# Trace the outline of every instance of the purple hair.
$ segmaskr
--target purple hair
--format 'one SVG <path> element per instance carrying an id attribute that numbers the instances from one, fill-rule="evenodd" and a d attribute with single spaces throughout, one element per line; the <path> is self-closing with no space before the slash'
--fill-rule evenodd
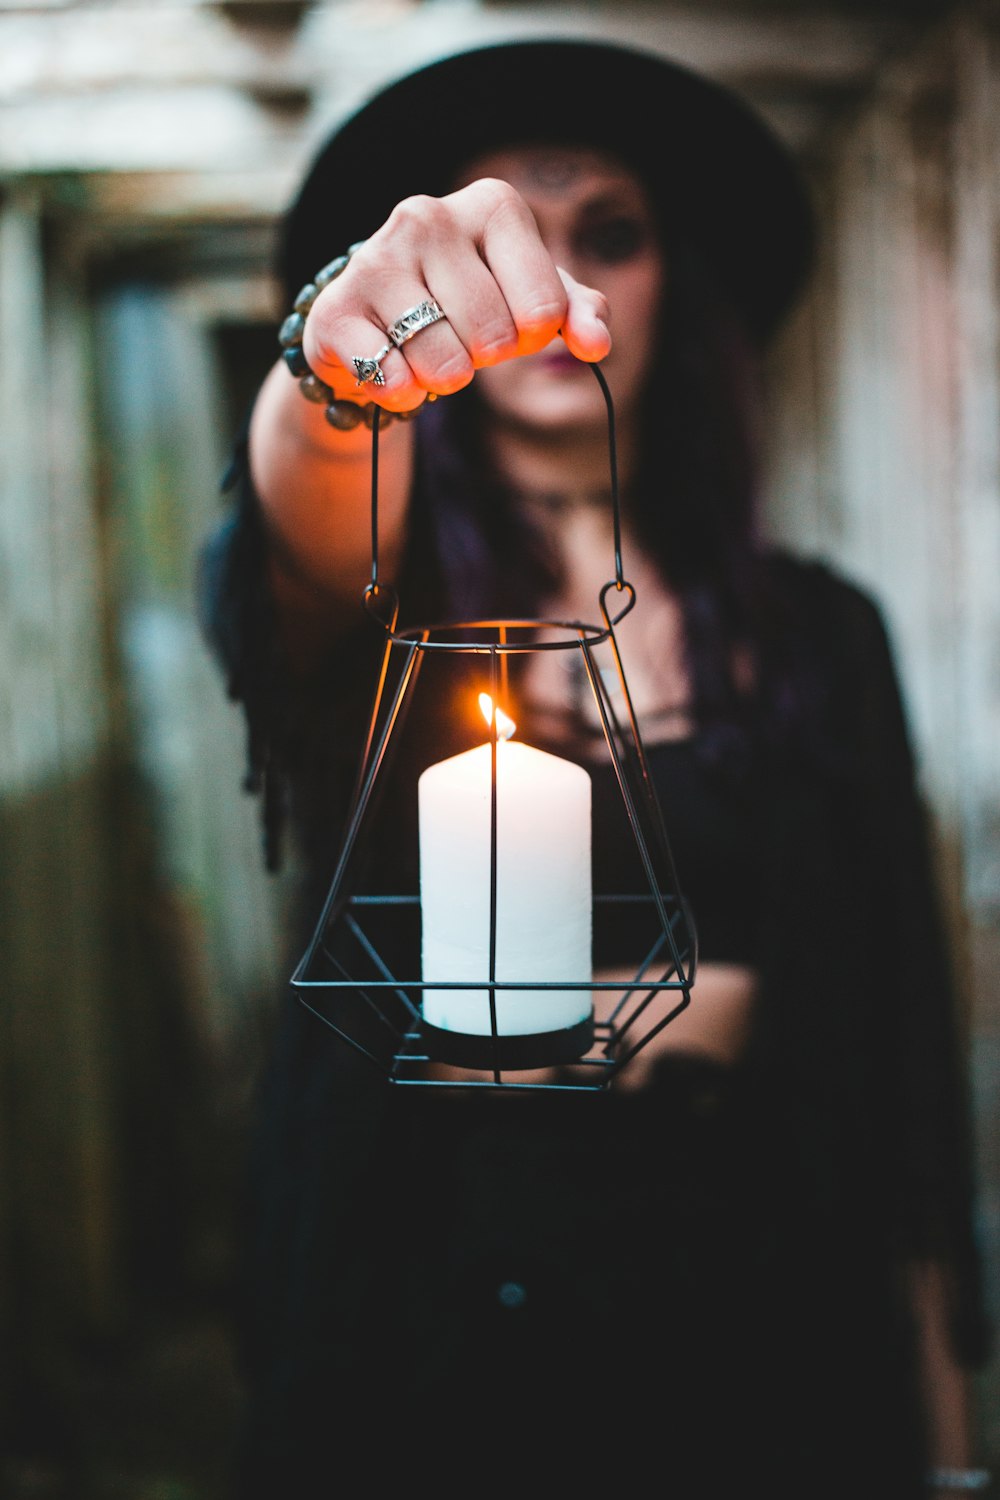
<path id="1" fill-rule="evenodd" d="M 660 353 L 646 392 L 638 478 L 629 503 L 638 538 L 681 603 L 694 720 L 705 756 L 734 768 L 744 759 L 750 729 L 780 740 L 802 716 L 809 689 L 791 655 L 795 645 L 783 629 L 780 590 L 775 583 L 772 553 L 760 541 L 758 525 L 761 407 L 760 354 L 745 327 L 694 254 L 674 242 L 669 253 L 669 286 L 657 342 Z M 473 618 L 487 612 L 531 615 L 554 578 L 535 536 L 518 515 L 510 496 L 491 471 L 483 446 L 480 409 L 473 385 L 429 409 L 421 419 L 413 532 L 429 534 L 433 544 L 416 569 L 417 576 L 439 578 L 453 619 Z M 738 660 L 751 662 L 753 686 L 738 680 Z"/>

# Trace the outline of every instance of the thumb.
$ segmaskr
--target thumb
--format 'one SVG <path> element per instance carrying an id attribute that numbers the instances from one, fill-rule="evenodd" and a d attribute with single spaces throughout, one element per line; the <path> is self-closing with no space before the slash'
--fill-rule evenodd
<path id="1" fill-rule="evenodd" d="M 612 342 L 609 327 L 609 305 L 603 294 L 578 282 L 562 268 L 557 269 L 567 293 L 568 302 L 566 314 L 560 332 L 570 352 L 582 360 L 593 362 L 603 359 L 611 349 Z"/>

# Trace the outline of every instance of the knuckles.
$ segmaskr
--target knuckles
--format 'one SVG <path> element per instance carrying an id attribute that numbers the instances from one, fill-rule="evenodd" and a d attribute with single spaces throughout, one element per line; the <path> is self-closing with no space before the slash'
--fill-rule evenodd
<path id="1" fill-rule="evenodd" d="M 512 319 L 508 317 L 502 319 L 486 323 L 469 342 L 469 353 L 476 366 L 492 365 L 514 356 L 518 349 L 518 330 Z"/>
<path id="2" fill-rule="evenodd" d="M 488 177 L 478 179 L 454 195 L 458 197 L 466 195 L 471 203 L 480 204 L 487 220 L 497 216 L 510 215 L 534 226 L 534 217 L 522 196 L 513 186 L 502 179 Z"/>
<path id="3" fill-rule="evenodd" d="M 435 369 L 421 372 L 421 383 L 444 395 L 470 383 L 476 368 L 497 363 L 545 345 L 565 322 L 571 300 L 554 265 L 546 276 L 546 259 L 537 257 L 540 241 L 533 213 L 515 188 L 499 178 L 481 178 L 440 198 L 425 194 L 412 195 L 397 203 L 383 225 L 354 254 L 344 274 L 321 292 L 310 311 L 302 344 L 307 361 L 320 376 L 343 365 L 341 354 L 359 317 L 378 326 L 382 320 L 377 309 L 392 302 L 392 289 L 399 281 L 412 283 L 414 269 L 423 263 L 431 246 L 446 254 L 459 238 L 474 244 L 481 253 L 495 230 L 505 244 L 518 243 L 521 233 L 540 273 L 535 285 L 501 316 L 495 309 L 467 339 L 467 347 L 448 355 Z M 390 385 L 409 391 L 412 382 L 389 378 Z M 600 297 L 599 316 L 607 306 Z"/>
<path id="4" fill-rule="evenodd" d="M 374 241 L 379 241 L 379 254 L 391 253 L 395 242 L 416 243 L 423 239 L 428 232 L 444 228 L 451 220 L 451 215 L 441 200 L 425 194 L 417 194 L 403 199 L 396 204 L 382 227 L 363 248 L 358 254 L 373 259 L 376 248 Z"/>
<path id="5" fill-rule="evenodd" d="M 425 382 L 428 388 L 442 395 L 452 394 L 468 385 L 473 379 L 475 372 L 475 365 L 464 349 L 461 354 L 457 354 L 442 361 L 437 365 L 433 373 Z"/>
<path id="6" fill-rule="evenodd" d="M 521 322 L 525 332 L 549 328 L 554 323 L 558 325 L 564 320 L 568 305 L 568 297 L 564 294 L 541 295 L 535 298 L 526 299 L 521 311 Z"/>

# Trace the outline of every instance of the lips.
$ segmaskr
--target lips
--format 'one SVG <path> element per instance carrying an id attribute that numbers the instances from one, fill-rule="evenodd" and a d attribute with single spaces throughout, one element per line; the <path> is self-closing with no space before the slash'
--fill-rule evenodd
<path id="1" fill-rule="evenodd" d="M 541 352 L 535 357 L 539 365 L 548 371 L 555 373 L 567 373 L 582 368 L 582 363 L 564 347 L 550 352 Z"/>

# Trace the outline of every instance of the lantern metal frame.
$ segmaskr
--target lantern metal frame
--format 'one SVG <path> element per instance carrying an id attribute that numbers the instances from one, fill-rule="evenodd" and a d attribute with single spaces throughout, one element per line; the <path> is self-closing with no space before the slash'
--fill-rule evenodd
<path id="1" fill-rule="evenodd" d="M 289 981 L 296 1001 L 397 1085 L 441 1089 L 582 1092 L 605 1092 L 622 1069 L 689 1005 L 698 960 L 695 923 L 679 885 L 674 861 L 614 630 L 635 605 L 636 592 L 623 573 L 614 407 L 602 370 L 592 365 L 607 406 L 615 571 L 598 596 L 603 624 L 532 619 L 489 619 L 399 630 L 399 599 L 394 589 L 380 580 L 378 550 L 378 468 L 379 408 L 373 409 L 371 481 L 372 571 L 362 602 L 385 636 L 362 755 L 333 877 L 310 940 Z M 372 808 L 377 781 L 386 773 L 394 744 L 426 660 L 450 653 L 488 658 L 490 696 L 495 705 L 506 701 L 511 662 L 527 654 L 575 651 L 594 703 L 648 891 L 593 894 L 594 912 L 608 918 L 624 904 L 643 906 L 654 925 L 651 940 L 630 978 L 580 981 L 497 979 L 497 714 L 490 722 L 490 918 L 488 971 L 479 982 L 408 978 L 396 972 L 400 954 L 419 955 L 419 894 L 366 893 L 352 887 L 352 866 Z M 610 992 L 620 996 L 605 1019 L 592 1014 L 583 1049 L 537 1062 L 537 1033 L 511 1037 L 498 1031 L 497 994 L 524 990 Z M 491 1028 L 470 1062 L 469 1034 L 455 1033 L 462 1059 L 441 1053 L 441 1032 L 424 1026 L 419 997 L 425 989 L 481 991 L 488 995 Z M 594 653 L 605 645 L 613 658 L 618 707 Z M 608 599 L 620 595 L 622 605 L 612 614 Z"/>

